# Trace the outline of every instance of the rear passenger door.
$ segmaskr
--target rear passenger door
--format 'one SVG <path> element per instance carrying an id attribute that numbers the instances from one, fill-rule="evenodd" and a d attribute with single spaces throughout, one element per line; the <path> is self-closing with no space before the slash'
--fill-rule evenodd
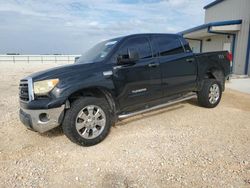
<path id="1" fill-rule="evenodd" d="M 158 48 L 161 73 L 162 77 L 162 84 L 164 92 L 164 96 L 167 96 L 180 93 L 187 91 L 192 91 L 196 86 L 197 64 L 194 56 L 191 51 L 186 51 L 178 37 L 173 35 L 163 35 L 161 36 L 155 36 L 153 40 L 154 44 Z"/>

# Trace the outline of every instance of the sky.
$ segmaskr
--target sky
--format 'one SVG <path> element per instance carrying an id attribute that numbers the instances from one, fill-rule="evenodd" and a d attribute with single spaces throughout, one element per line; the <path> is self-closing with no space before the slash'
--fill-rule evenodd
<path id="1" fill-rule="evenodd" d="M 0 54 L 10 53 L 31 54 L 81 54 L 99 41 L 125 35 L 137 33 L 176 33 L 192 27 L 200 25 L 204 23 L 204 12 L 203 7 L 213 1 L 211 0 L 91 0 L 0 0 Z"/>

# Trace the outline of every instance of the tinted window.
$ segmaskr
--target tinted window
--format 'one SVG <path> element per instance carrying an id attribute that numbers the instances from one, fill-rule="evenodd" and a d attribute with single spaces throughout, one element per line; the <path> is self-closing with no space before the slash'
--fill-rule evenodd
<path id="1" fill-rule="evenodd" d="M 164 56 L 177 54 L 185 52 L 184 51 L 184 50 L 178 38 L 168 37 L 163 37 L 159 36 L 161 37 L 155 37 L 156 42 L 158 45 L 160 56 Z"/>
<path id="2" fill-rule="evenodd" d="M 122 55 L 124 57 L 128 57 L 128 53 L 129 49 L 135 51 L 137 51 L 139 53 L 139 57 L 140 59 L 151 58 L 152 56 L 151 48 L 149 43 L 147 39 L 148 38 L 142 37 L 136 37 L 138 38 L 134 38 L 128 39 L 122 46 L 120 50 L 119 48 L 118 55 Z"/>

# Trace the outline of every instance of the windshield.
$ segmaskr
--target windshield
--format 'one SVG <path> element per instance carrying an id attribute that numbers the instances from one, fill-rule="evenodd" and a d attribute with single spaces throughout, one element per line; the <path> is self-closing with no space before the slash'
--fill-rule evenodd
<path id="1" fill-rule="evenodd" d="M 115 39 L 111 39 L 111 40 L 101 42 L 96 45 L 83 54 L 76 62 L 76 63 L 83 64 L 98 62 L 102 61 L 110 52 L 114 47 L 117 43 L 119 41 Z"/>

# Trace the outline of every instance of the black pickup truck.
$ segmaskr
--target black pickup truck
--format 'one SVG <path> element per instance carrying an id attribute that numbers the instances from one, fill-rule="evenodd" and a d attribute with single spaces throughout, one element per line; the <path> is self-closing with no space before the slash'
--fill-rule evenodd
<path id="1" fill-rule="evenodd" d="M 61 125 L 66 136 L 72 141 L 80 145 L 87 146 L 95 145 L 103 140 L 108 134 L 112 125 L 120 119 L 125 118 L 159 108 L 182 101 L 190 99 L 197 96 L 198 102 L 201 106 L 211 108 L 215 107 L 220 101 L 222 93 L 225 88 L 225 81 L 230 73 L 230 55 L 227 51 L 194 54 L 191 50 L 188 43 L 182 36 L 173 34 L 136 34 L 101 42 L 93 47 L 78 59 L 74 64 L 58 67 L 41 72 L 35 73 L 21 80 L 19 88 L 20 108 L 20 119 L 24 125 L 30 129 L 42 133 Z"/>

